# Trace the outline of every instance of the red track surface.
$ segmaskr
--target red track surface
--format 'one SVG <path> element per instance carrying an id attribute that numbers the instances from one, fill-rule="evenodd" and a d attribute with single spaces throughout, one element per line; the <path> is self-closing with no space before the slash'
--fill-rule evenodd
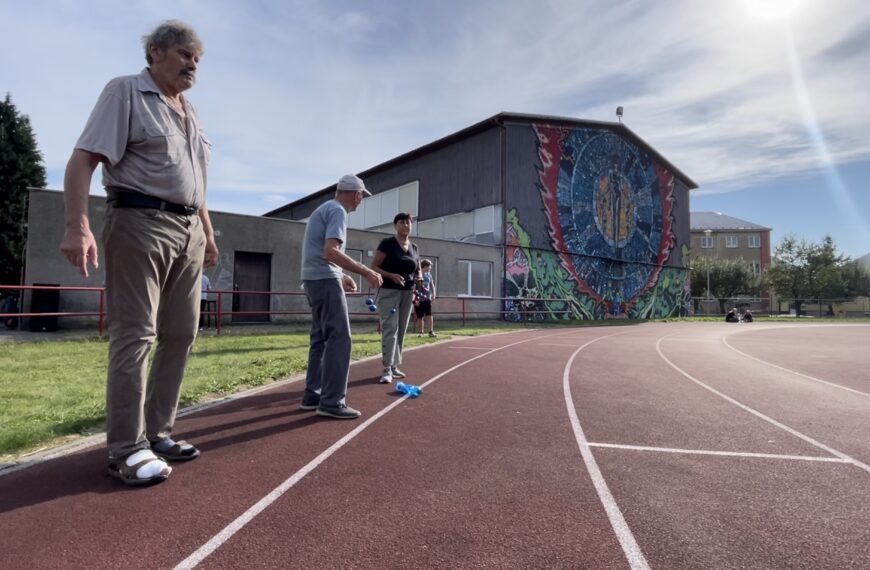
<path id="1" fill-rule="evenodd" d="M 865 363 L 870 327 L 849 325 L 797 326 L 696 323 L 529 331 L 460 340 L 408 351 L 404 367 L 412 383 L 425 384 L 423 397 L 406 401 L 376 381 L 380 364 L 374 359 L 352 366 L 349 403 L 365 413 L 359 421 L 326 420 L 298 410 L 302 383 L 290 383 L 186 416 L 177 423 L 177 436 L 195 442 L 204 452 L 195 462 L 177 465 L 168 483 L 132 490 L 105 475 L 105 451 L 96 447 L 0 476 L 0 568 L 172 568 L 176 566 L 210 568 L 808 568 L 870 568 L 870 370 Z"/>

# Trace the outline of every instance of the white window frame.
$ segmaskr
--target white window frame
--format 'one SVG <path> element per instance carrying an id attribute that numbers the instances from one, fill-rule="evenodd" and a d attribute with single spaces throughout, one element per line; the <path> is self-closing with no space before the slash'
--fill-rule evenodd
<path id="1" fill-rule="evenodd" d="M 760 262 L 750 262 L 750 270 L 753 274 L 757 276 L 761 274 L 761 266 Z"/>
<path id="2" fill-rule="evenodd" d="M 492 298 L 493 276 L 493 266 L 492 262 L 486 261 L 459 259 L 458 264 L 467 264 L 467 281 L 464 288 L 464 292 L 459 292 L 457 296 L 459 297 L 474 298 Z M 488 286 L 489 294 L 485 295 L 478 295 L 472 294 L 473 288 L 472 289 L 474 271 L 473 270 L 473 264 L 482 264 L 488 267 L 489 281 Z M 462 285 L 458 283 L 458 287 L 462 287 Z"/>
<path id="3" fill-rule="evenodd" d="M 714 238 L 711 236 L 702 236 L 701 239 L 701 248 L 704 249 L 711 249 L 713 248 Z"/>
<path id="4" fill-rule="evenodd" d="M 750 234 L 747 236 L 748 248 L 761 248 L 761 238 L 759 234 Z"/>
<path id="5" fill-rule="evenodd" d="M 739 247 L 739 236 L 737 235 L 731 234 L 726 236 L 725 245 L 726 248 L 735 248 Z"/>

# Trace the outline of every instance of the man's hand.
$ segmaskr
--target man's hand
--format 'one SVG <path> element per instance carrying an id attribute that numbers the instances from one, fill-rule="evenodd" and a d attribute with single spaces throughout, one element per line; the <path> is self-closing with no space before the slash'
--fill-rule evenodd
<path id="1" fill-rule="evenodd" d="M 383 280 L 382 276 L 378 273 L 374 271 L 369 269 L 368 272 L 364 275 L 371 287 L 379 287 L 383 284 Z"/>
<path id="2" fill-rule="evenodd" d="M 343 274 L 342 278 L 343 284 L 343 288 L 345 292 L 352 293 L 357 291 L 357 287 L 356 283 L 353 278 L 346 274 Z"/>
<path id="3" fill-rule="evenodd" d="M 65 231 L 63 240 L 60 247 L 62 253 L 71 264 L 79 269 L 83 276 L 87 278 L 89 276 L 87 266 L 89 262 L 95 269 L 98 268 L 98 250 L 96 242 L 92 233 L 89 229 L 69 230 Z"/>
<path id="4" fill-rule="evenodd" d="M 398 274 L 394 273 L 388 273 L 387 277 L 392 281 L 395 283 L 400 286 L 404 286 L 405 282 L 404 277 Z"/>
<path id="5" fill-rule="evenodd" d="M 219 257 L 219 252 L 215 241 L 213 237 L 208 237 L 205 248 L 204 267 L 211 267 L 217 265 Z"/>

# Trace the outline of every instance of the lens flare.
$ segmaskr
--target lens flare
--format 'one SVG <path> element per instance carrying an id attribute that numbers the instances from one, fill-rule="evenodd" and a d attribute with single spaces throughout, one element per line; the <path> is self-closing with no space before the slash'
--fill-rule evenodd
<path id="1" fill-rule="evenodd" d="M 745 10 L 750 17 L 757 20 L 767 21 L 788 20 L 798 11 L 805 0 L 743 0 Z"/>
<path id="2" fill-rule="evenodd" d="M 808 135 L 824 173 L 827 183 L 827 187 L 840 214 L 841 220 L 845 220 L 860 232 L 863 240 L 870 243 L 870 229 L 864 219 L 857 214 L 859 210 L 849 190 L 844 183 L 829 150 L 824 134 L 818 122 L 806 85 L 800 61 L 791 31 L 787 29 L 785 34 L 786 38 L 790 70 L 799 109 Z"/>

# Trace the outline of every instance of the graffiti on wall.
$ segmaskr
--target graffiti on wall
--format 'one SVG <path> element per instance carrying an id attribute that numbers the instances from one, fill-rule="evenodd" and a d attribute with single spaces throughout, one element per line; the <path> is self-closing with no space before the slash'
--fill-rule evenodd
<path id="1" fill-rule="evenodd" d="M 538 187 L 546 220 L 549 243 L 534 245 L 515 208 L 506 214 L 506 296 L 518 298 L 508 303 L 509 318 L 592 318 L 648 318 L 682 314 L 686 306 L 688 249 L 684 244 L 677 264 L 666 265 L 676 247 L 674 232 L 674 176 L 647 153 L 612 132 L 593 129 L 572 129 L 534 126 L 538 144 Z"/>

